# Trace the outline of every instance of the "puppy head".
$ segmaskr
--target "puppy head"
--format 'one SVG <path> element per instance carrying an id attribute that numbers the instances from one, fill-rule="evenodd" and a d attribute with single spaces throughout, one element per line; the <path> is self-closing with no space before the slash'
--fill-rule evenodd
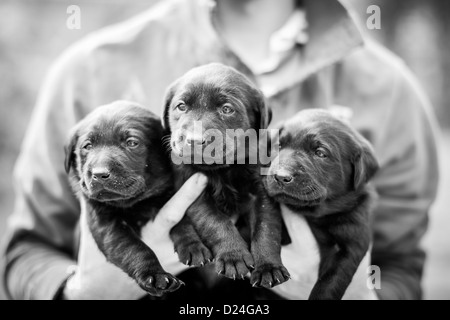
<path id="1" fill-rule="evenodd" d="M 73 128 L 70 140 L 66 148 L 66 158 L 65 165 L 66 171 L 71 173 L 74 187 L 89 199 L 118 206 L 129 206 L 159 190 L 168 180 L 167 174 L 169 170 L 164 155 L 164 151 L 161 146 L 163 131 L 159 118 L 149 111 L 133 103 L 123 101 L 119 101 L 109 105 L 103 106 L 96 109 Z"/>
<path id="2" fill-rule="evenodd" d="M 270 116 L 265 104 L 263 95 L 250 80 L 233 68 L 215 63 L 192 69 L 170 86 L 166 93 L 163 120 L 164 127 L 171 132 L 170 146 L 172 151 L 180 155 L 188 148 L 202 151 L 220 135 L 223 142 L 223 158 L 237 150 L 225 150 L 226 141 L 233 138 L 229 136 L 230 130 L 242 129 L 244 131 L 251 129 L 257 130 L 267 128 Z M 238 148 L 240 139 L 238 138 L 235 147 Z M 234 132 L 239 137 L 240 132 Z"/>
<path id="3" fill-rule="evenodd" d="M 264 180 L 269 193 L 280 202 L 299 207 L 308 207 L 320 205 L 324 201 L 338 200 L 350 192 L 360 190 L 372 177 L 378 169 L 378 164 L 370 145 L 363 137 L 346 124 L 334 117 L 329 112 L 322 110 L 304 110 L 282 126 L 279 134 L 280 152 L 269 170 L 269 175 Z"/>

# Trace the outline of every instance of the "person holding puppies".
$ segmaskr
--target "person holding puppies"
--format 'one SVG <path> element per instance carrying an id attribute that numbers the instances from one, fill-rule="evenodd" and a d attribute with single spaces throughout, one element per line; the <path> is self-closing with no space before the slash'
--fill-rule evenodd
<path id="1" fill-rule="evenodd" d="M 126 274 L 107 262 L 96 246 L 86 224 L 86 214 L 72 194 L 64 170 L 64 155 L 61 151 L 70 128 L 97 106 L 123 99 L 135 101 L 162 115 L 164 92 L 171 83 L 193 67 L 215 62 L 231 66 L 253 79 L 265 95 L 268 104 L 273 111 L 272 125 L 289 120 L 302 109 L 341 106 L 352 125 L 373 145 L 381 167 L 373 181 L 380 197 L 373 213 L 373 242 L 345 294 L 343 299 L 418 299 L 422 298 L 421 281 L 425 258 L 420 242 L 427 229 L 428 211 L 436 195 L 438 175 L 435 136 L 436 126 L 426 98 L 405 66 L 393 55 L 361 35 L 343 3 L 337 0 L 171 0 L 161 2 L 135 19 L 103 30 L 74 46 L 56 63 L 43 87 L 15 172 L 17 200 L 15 210 L 9 222 L 4 264 L 2 271 L 7 292 L 13 299 L 137 299 L 146 295 Z M 273 289 L 280 297 L 292 299 L 307 299 L 316 281 L 320 259 L 315 238 L 306 221 L 287 207 L 282 207 L 282 216 L 291 240 L 281 251 L 282 260 L 291 275 L 291 280 Z M 165 270 L 175 275 L 186 269 L 175 254 L 169 232 L 183 217 L 185 212 L 202 192 L 207 183 L 205 176 L 195 174 L 162 208 L 154 221 L 143 226 L 141 233 L 144 242 L 154 250 Z M 367 267 L 372 264 L 381 269 L 381 289 L 374 291 L 367 287 Z"/>

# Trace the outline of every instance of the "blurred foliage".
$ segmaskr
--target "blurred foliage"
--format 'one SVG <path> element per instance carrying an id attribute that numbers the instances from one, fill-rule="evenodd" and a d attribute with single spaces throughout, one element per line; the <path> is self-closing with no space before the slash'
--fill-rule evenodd
<path id="1" fill-rule="evenodd" d="M 51 64 L 66 47 L 90 32 L 112 23 L 116 23 L 134 15 L 151 6 L 157 0 L 0 0 L 0 164 L 0 235 L 2 234 L 6 216 L 10 214 L 13 202 L 13 194 L 11 186 L 11 172 L 40 87 Z M 441 124 L 450 127 L 450 109 L 446 101 L 450 101 L 450 73 L 450 0 L 347 0 L 352 3 L 361 21 L 362 30 L 382 42 L 404 59 L 418 77 L 432 101 Z M 382 29 L 369 31 L 365 26 L 367 6 L 377 4 L 381 9 Z M 81 7 L 82 30 L 67 30 L 66 25 L 67 14 L 66 10 L 69 5 L 77 5 Z"/>

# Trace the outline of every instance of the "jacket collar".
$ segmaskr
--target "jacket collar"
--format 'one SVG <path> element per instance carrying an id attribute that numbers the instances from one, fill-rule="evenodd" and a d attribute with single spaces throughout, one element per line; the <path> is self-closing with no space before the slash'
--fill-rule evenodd
<path id="1" fill-rule="evenodd" d="M 319 70 L 340 60 L 347 56 L 352 50 L 363 45 L 364 41 L 361 33 L 352 17 L 350 12 L 343 4 L 344 1 L 332 0 L 304 0 L 306 15 L 309 26 L 309 39 L 304 48 L 304 68 L 300 77 L 303 79 Z"/>
<path id="2" fill-rule="evenodd" d="M 285 84 L 285 88 L 279 88 L 279 91 L 288 87 L 293 86 L 319 71 L 341 60 L 357 48 L 363 45 L 364 41 L 361 33 L 352 17 L 351 13 L 344 4 L 346 0 L 303 0 L 303 2 L 309 27 L 308 30 L 309 39 L 304 45 L 300 60 L 295 67 L 295 76 L 289 76 L 289 83 Z M 217 49 L 220 47 L 226 51 L 225 54 L 229 59 L 233 59 L 233 53 L 226 48 L 215 30 L 211 18 L 211 13 L 216 3 L 212 0 L 177 0 L 190 8 L 192 16 L 203 32 L 200 42 L 204 45 L 201 51 L 210 52 L 215 50 L 210 47 L 214 44 Z M 197 6 L 192 6 L 192 2 L 197 2 L 201 7 L 206 8 L 207 14 L 198 14 L 204 11 Z"/>

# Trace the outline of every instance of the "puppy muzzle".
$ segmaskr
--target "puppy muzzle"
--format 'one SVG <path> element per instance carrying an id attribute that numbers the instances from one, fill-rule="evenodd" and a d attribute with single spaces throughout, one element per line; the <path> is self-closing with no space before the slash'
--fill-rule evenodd
<path id="1" fill-rule="evenodd" d="M 145 182 L 144 178 L 122 169 L 115 168 L 114 171 L 110 166 L 103 164 L 84 171 L 83 178 L 80 182 L 82 191 L 89 198 L 101 201 L 107 201 L 129 199 L 138 195 L 145 187 Z"/>
<path id="2" fill-rule="evenodd" d="M 245 153 L 239 153 L 235 151 L 238 149 L 233 139 L 229 139 L 227 135 L 222 133 L 218 130 L 211 130 L 201 133 L 179 130 L 172 136 L 171 147 L 173 154 L 185 164 L 220 165 L 229 165 L 237 163 L 236 156 L 241 155 L 245 158 Z"/>
<path id="3" fill-rule="evenodd" d="M 283 163 L 276 165 L 272 165 L 269 170 L 269 174 L 265 179 L 265 185 L 269 194 L 280 202 L 300 205 L 303 203 L 318 203 L 326 198 L 326 189 L 321 186 L 315 180 L 305 169 L 302 165 L 291 161 L 289 164 L 284 161 Z"/>

